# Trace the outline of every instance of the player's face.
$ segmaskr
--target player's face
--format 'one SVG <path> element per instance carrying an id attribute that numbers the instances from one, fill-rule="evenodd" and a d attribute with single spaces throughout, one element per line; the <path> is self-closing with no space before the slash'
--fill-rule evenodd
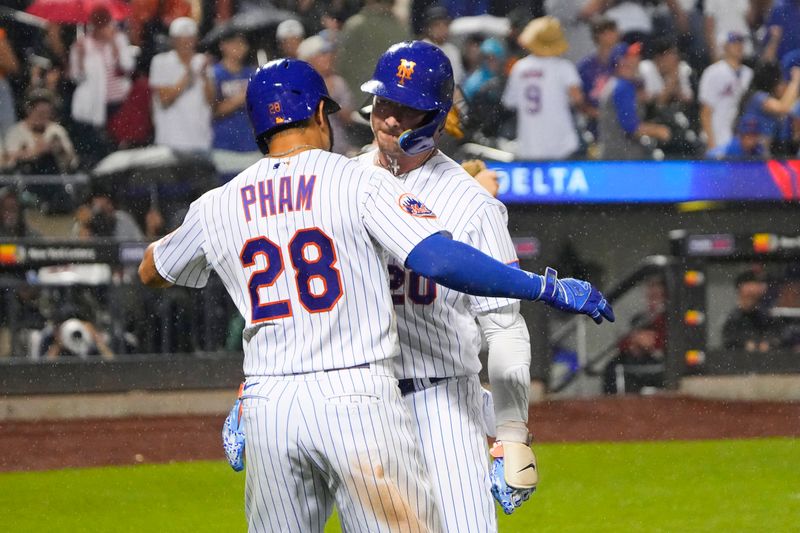
<path id="1" fill-rule="evenodd" d="M 398 144 L 398 138 L 404 131 L 418 127 L 423 123 L 428 112 L 411 108 L 379 97 L 375 97 L 371 114 L 371 124 L 380 151 L 390 155 L 399 155 L 404 154 Z"/>

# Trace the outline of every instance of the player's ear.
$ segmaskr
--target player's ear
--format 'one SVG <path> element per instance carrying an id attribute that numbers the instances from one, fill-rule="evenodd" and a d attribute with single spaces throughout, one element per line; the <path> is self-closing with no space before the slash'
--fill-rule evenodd
<path id="1" fill-rule="evenodd" d="M 325 114 L 326 116 L 325 108 L 325 104 L 324 100 L 321 100 L 318 105 L 317 109 L 314 115 L 314 120 L 319 126 L 323 126 L 325 123 Z"/>

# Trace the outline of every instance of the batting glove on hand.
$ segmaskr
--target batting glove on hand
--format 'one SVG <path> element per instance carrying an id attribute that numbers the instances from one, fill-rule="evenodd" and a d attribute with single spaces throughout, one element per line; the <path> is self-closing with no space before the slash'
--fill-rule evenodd
<path id="1" fill-rule="evenodd" d="M 496 441 L 490 452 L 494 460 L 490 470 L 491 492 L 493 496 L 501 506 L 505 514 L 510 515 L 535 492 L 538 481 L 538 474 L 535 456 L 527 444 L 511 442 L 503 443 Z"/>
<path id="2" fill-rule="evenodd" d="M 238 472 L 244 469 L 244 459 L 245 437 L 242 421 L 243 405 L 241 397 L 236 400 L 223 425 L 222 432 L 222 442 L 225 454 L 228 461 L 233 470 Z"/>
<path id="3" fill-rule="evenodd" d="M 588 315 L 598 324 L 602 323 L 604 318 L 610 322 L 614 322 L 615 318 L 612 307 L 606 300 L 601 293 L 588 282 L 572 278 L 558 279 L 556 270 L 547 266 L 543 281 L 543 289 L 538 299 L 557 309 L 568 312 Z"/>

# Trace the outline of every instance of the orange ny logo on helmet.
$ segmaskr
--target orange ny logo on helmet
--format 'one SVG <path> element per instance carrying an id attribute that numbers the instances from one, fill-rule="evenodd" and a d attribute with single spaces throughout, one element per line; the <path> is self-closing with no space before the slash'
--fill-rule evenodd
<path id="1" fill-rule="evenodd" d="M 396 77 L 398 77 L 400 85 L 403 85 L 406 79 L 411 79 L 414 72 L 414 68 L 416 64 L 414 61 L 409 61 L 405 59 L 401 59 L 399 65 L 397 69 Z"/>

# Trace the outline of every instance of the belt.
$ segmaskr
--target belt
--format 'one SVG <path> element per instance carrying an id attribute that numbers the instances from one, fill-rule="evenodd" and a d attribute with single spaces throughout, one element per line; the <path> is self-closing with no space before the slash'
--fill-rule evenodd
<path id="1" fill-rule="evenodd" d="M 431 378 L 411 378 L 399 379 L 398 383 L 401 395 L 405 396 L 411 393 L 421 391 L 449 378 L 445 377 L 435 377 Z"/>
<path id="2" fill-rule="evenodd" d="M 326 372 L 331 372 L 344 370 L 359 369 L 365 369 L 370 368 L 370 363 L 364 363 L 351 367 L 337 368 L 327 369 L 323 371 Z"/>

